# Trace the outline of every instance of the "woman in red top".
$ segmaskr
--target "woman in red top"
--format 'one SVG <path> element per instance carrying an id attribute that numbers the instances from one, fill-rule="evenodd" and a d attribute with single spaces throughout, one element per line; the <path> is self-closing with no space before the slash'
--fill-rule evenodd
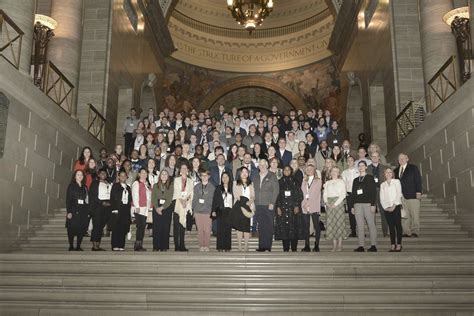
<path id="1" fill-rule="evenodd" d="M 94 158 L 90 158 L 88 162 L 87 168 L 84 170 L 86 175 L 85 182 L 86 187 L 87 187 L 89 190 L 92 183 L 97 177 L 97 166 L 96 162 Z"/>
<path id="2" fill-rule="evenodd" d="M 78 160 L 74 163 L 73 171 L 75 171 L 79 170 L 83 171 L 87 168 L 88 164 L 90 158 L 94 158 L 93 157 L 92 151 L 90 147 L 84 147 L 82 151 L 81 155 Z"/>

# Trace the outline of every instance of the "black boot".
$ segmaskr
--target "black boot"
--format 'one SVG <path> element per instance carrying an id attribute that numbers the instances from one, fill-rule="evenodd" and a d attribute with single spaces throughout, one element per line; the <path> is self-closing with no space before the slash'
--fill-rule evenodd
<path id="1" fill-rule="evenodd" d="M 143 241 L 140 241 L 139 244 L 139 251 L 147 251 L 147 249 L 143 248 Z"/>

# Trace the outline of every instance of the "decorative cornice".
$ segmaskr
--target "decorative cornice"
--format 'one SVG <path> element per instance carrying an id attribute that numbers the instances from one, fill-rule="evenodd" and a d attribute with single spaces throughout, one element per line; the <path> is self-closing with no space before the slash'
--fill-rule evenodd
<path id="1" fill-rule="evenodd" d="M 153 35 L 154 40 L 156 48 L 158 49 L 162 56 L 167 57 L 171 55 L 176 49 L 175 47 L 164 16 L 158 0 L 138 0 L 139 7 L 142 12 L 145 19 L 146 23 L 150 28 Z"/>
<path id="2" fill-rule="evenodd" d="M 249 39 L 250 38 L 265 38 L 282 36 L 301 31 L 310 27 L 320 22 L 330 15 L 329 9 L 326 9 L 307 19 L 291 24 L 279 27 L 269 28 L 257 28 L 250 37 L 247 30 L 243 29 L 238 29 L 219 27 L 210 24 L 204 23 L 188 16 L 175 9 L 172 15 L 176 20 L 189 27 L 200 31 L 206 33 L 218 36 L 225 37 Z"/>

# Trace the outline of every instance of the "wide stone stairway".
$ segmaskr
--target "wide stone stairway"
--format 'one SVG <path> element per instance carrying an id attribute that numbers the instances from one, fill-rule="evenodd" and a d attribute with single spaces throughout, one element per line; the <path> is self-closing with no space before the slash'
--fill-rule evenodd
<path id="1" fill-rule="evenodd" d="M 379 215 L 377 219 L 379 234 L 379 253 L 353 253 L 358 241 L 354 238 L 345 239 L 343 252 L 337 253 L 329 252 L 333 245 L 322 236 L 321 253 L 282 253 L 281 242 L 275 242 L 272 253 L 256 253 L 257 238 L 251 238 L 250 253 L 241 253 L 235 250 L 229 253 L 218 253 L 215 249 L 215 237 L 211 242 L 212 250 L 208 253 L 198 253 L 197 237 L 194 230 L 185 237 L 189 253 L 152 252 L 151 238 L 146 237 L 144 245 L 149 251 L 145 253 L 133 252 L 133 241 L 127 241 L 127 252 L 91 252 L 88 238 L 83 243 L 84 252 L 69 252 L 64 224 L 64 210 L 31 224 L 31 233 L 8 253 L 0 254 L 0 315 L 251 315 L 368 315 L 372 314 L 397 315 L 474 315 L 474 241 L 450 218 L 448 208 L 425 196 L 422 203 L 420 238 L 405 238 L 402 253 L 389 253 L 390 239 L 381 236 Z M 110 250 L 110 238 L 104 237 L 102 246 Z M 234 234 L 234 249 L 238 248 Z"/>

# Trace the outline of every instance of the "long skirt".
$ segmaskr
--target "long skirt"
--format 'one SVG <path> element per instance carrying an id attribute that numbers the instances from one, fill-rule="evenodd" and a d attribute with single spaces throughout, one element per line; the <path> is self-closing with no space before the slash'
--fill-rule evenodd
<path id="1" fill-rule="evenodd" d="M 326 239 L 333 240 L 346 237 L 347 233 L 345 221 L 345 212 L 344 203 L 340 203 L 338 206 L 332 209 L 326 208 Z M 338 197 L 328 197 L 328 203 L 330 204 L 335 203 Z"/>

